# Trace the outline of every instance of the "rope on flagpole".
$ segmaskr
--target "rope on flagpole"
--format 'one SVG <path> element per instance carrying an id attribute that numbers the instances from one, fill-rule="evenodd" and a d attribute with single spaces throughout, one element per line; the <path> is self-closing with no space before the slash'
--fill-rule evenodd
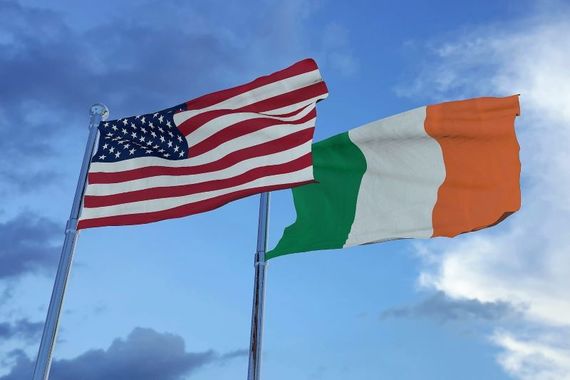
<path id="1" fill-rule="evenodd" d="M 81 204 L 84 192 L 89 166 L 92 156 L 97 135 L 97 128 L 100 122 L 106 120 L 109 114 L 108 108 L 101 104 L 96 104 L 91 107 L 90 112 L 89 135 L 85 150 L 81 169 L 77 185 L 70 215 L 65 230 L 65 238 L 61 254 L 44 328 L 33 375 L 33 380 L 47 380 L 49 376 L 50 367 L 58 329 L 60 315 L 62 308 L 67 282 L 70 272 L 74 254 L 75 244 L 78 236 L 77 225 L 81 209 Z"/>
<path id="2" fill-rule="evenodd" d="M 261 362 L 263 323 L 264 302 L 265 294 L 265 277 L 266 265 L 265 256 L 267 244 L 267 239 L 269 208 L 269 192 L 261 193 L 260 200 L 257 247 L 254 264 L 255 268 L 255 273 L 253 303 L 252 312 L 251 333 L 249 355 L 248 380 L 260 380 Z"/>

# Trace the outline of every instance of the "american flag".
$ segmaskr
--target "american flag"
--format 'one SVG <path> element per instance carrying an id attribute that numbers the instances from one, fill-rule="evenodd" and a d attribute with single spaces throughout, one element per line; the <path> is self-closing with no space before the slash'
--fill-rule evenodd
<path id="1" fill-rule="evenodd" d="M 180 217 L 211 210 L 233 200 L 257 193 L 292 187 L 313 181 L 311 147 L 316 117 L 316 102 L 329 96 L 315 61 L 307 58 L 285 69 L 240 86 L 206 95 L 163 111 L 99 123 L 99 143 L 90 166 L 78 228 L 139 224 Z"/>

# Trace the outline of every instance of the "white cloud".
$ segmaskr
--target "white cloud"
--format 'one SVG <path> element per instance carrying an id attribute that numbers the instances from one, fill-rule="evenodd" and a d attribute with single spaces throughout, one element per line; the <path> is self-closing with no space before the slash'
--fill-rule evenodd
<path id="1" fill-rule="evenodd" d="M 554 349 L 552 343 L 543 343 L 535 338 L 531 341 L 527 341 L 513 337 L 511 334 L 498 332 L 493 337 L 493 341 L 506 349 L 506 353 L 499 355 L 499 361 L 505 370 L 511 374 L 525 380 L 556 380 L 567 379 L 570 372 L 570 362 L 568 358 L 570 355 L 570 351 L 568 347 L 564 348 L 557 344 Z"/>
<path id="2" fill-rule="evenodd" d="M 412 86 L 399 90 L 403 94 L 432 92 L 432 101 L 453 98 L 488 95 L 504 96 L 520 92 L 522 116 L 517 120 L 517 132 L 521 146 L 521 159 L 523 167 L 523 205 L 521 211 L 496 228 L 452 240 L 442 240 L 419 245 L 420 254 L 426 266 L 420 277 L 420 284 L 440 290 L 452 297 L 474 299 L 484 302 L 505 301 L 525 305 L 522 324 L 496 332 L 491 341 L 504 350 L 497 359 L 505 370 L 518 379 L 549 380 L 570 379 L 570 315 L 570 46 L 570 21 L 568 9 L 548 3 L 541 3 L 540 16 L 514 23 L 486 27 L 447 43 L 438 44 L 433 50 L 435 56 Z"/>

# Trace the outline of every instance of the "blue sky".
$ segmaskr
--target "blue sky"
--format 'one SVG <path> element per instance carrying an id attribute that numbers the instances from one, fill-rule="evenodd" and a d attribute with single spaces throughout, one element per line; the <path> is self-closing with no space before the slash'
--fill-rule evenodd
<path id="1" fill-rule="evenodd" d="M 308 56 L 316 59 L 330 91 L 329 98 L 319 104 L 316 140 L 425 104 L 469 97 L 521 94 L 522 114 L 517 123 L 523 169 L 523 210 L 497 227 L 453 239 L 391 242 L 336 251 L 292 255 L 272 260 L 268 268 L 263 371 L 264 379 L 487 379 L 570 380 L 570 268 L 568 147 L 570 143 L 569 6 L 560 1 L 402 1 L 398 2 L 284 1 L 197 2 L 171 1 L 78 2 L 74 1 L 0 0 L 0 243 L 0 380 L 29 379 L 35 357 L 87 135 L 89 105 L 101 101 L 110 107 L 111 119 L 159 110 L 215 90 L 237 85 L 280 69 Z M 67 294 L 51 379 L 233 379 L 246 377 L 258 200 L 255 195 L 208 213 L 148 225 L 84 230 L 80 237 Z M 270 247 L 295 217 L 289 191 L 272 193 Z"/>

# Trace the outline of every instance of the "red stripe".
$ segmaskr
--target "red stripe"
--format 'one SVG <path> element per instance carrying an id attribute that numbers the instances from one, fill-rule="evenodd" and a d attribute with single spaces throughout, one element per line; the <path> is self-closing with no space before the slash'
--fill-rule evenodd
<path id="1" fill-rule="evenodd" d="M 77 228 L 82 229 L 94 227 L 109 226 L 144 224 L 172 218 L 177 218 L 208 211 L 215 209 L 229 202 L 254 194 L 290 188 L 314 182 L 315 181 L 303 181 L 248 189 L 193 203 L 167 210 L 149 213 L 114 216 L 108 217 L 80 220 Z"/>
<path id="2" fill-rule="evenodd" d="M 326 85 L 323 81 L 286 93 L 275 96 L 243 107 L 230 110 L 225 109 L 208 111 L 190 118 L 186 120 L 177 126 L 183 135 L 187 136 L 199 128 L 207 122 L 216 118 L 232 112 L 253 112 L 257 113 L 269 111 L 299 103 L 328 93 Z"/>
<path id="3" fill-rule="evenodd" d="M 209 94 L 203 96 L 187 102 L 187 109 L 202 109 L 216 104 L 233 97 L 260 87 L 282 80 L 298 75 L 318 69 L 316 62 L 312 59 L 306 59 L 296 63 L 289 67 L 266 76 L 260 77 L 249 83 Z"/>
<path id="4" fill-rule="evenodd" d="M 217 109 L 215 110 L 207 111 L 203 113 L 197 115 L 186 120 L 177 126 L 181 133 L 185 136 L 189 135 L 201 127 L 209 121 L 224 115 L 234 112 L 244 112 L 240 110 Z"/>
<path id="5" fill-rule="evenodd" d="M 275 153 L 293 148 L 311 140 L 314 132 L 314 128 L 307 128 L 307 129 L 285 136 L 281 138 L 233 152 L 221 159 L 207 164 L 184 167 L 167 167 L 157 166 L 145 167 L 126 171 L 106 173 L 104 172 L 92 172 L 88 174 L 88 178 L 89 184 L 117 183 L 155 176 L 164 175 L 184 175 L 204 173 L 221 170 L 232 166 L 239 162 L 247 159 Z"/>
<path id="6" fill-rule="evenodd" d="M 213 180 L 185 185 L 178 186 L 160 187 L 150 188 L 104 196 L 92 196 L 86 195 L 84 198 L 84 207 L 91 208 L 111 206 L 133 202 L 184 196 L 234 187 L 253 181 L 257 179 L 269 176 L 293 172 L 312 166 L 311 152 L 303 156 L 286 163 L 257 167 L 237 176 L 225 179 Z"/>
<path id="7" fill-rule="evenodd" d="M 306 108 L 310 106 L 313 106 L 314 108 L 315 103 L 310 103 L 300 108 L 290 112 L 282 114 L 273 114 L 273 113 L 270 115 L 269 116 L 281 118 L 288 118 L 296 115 L 300 113 Z"/>
<path id="8" fill-rule="evenodd" d="M 195 157 L 205 153 L 210 150 L 215 148 L 224 143 L 231 140 L 263 129 L 272 127 L 283 128 L 282 125 L 298 125 L 307 122 L 316 117 L 316 111 L 314 108 L 311 112 L 299 119 L 294 121 L 283 121 L 272 118 L 261 118 L 245 120 L 232 125 L 230 125 L 195 145 L 190 147 L 188 157 Z"/>
<path id="9" fill-rule="evenodd" d="M 327 94 L 328 92 L 325 82 L 319 82 L 284 94 L 283 94 L 257 102 L 241 108 L 240 110 L 246 112 L 265 112 L 288 106 L 322 95 Z"/>

